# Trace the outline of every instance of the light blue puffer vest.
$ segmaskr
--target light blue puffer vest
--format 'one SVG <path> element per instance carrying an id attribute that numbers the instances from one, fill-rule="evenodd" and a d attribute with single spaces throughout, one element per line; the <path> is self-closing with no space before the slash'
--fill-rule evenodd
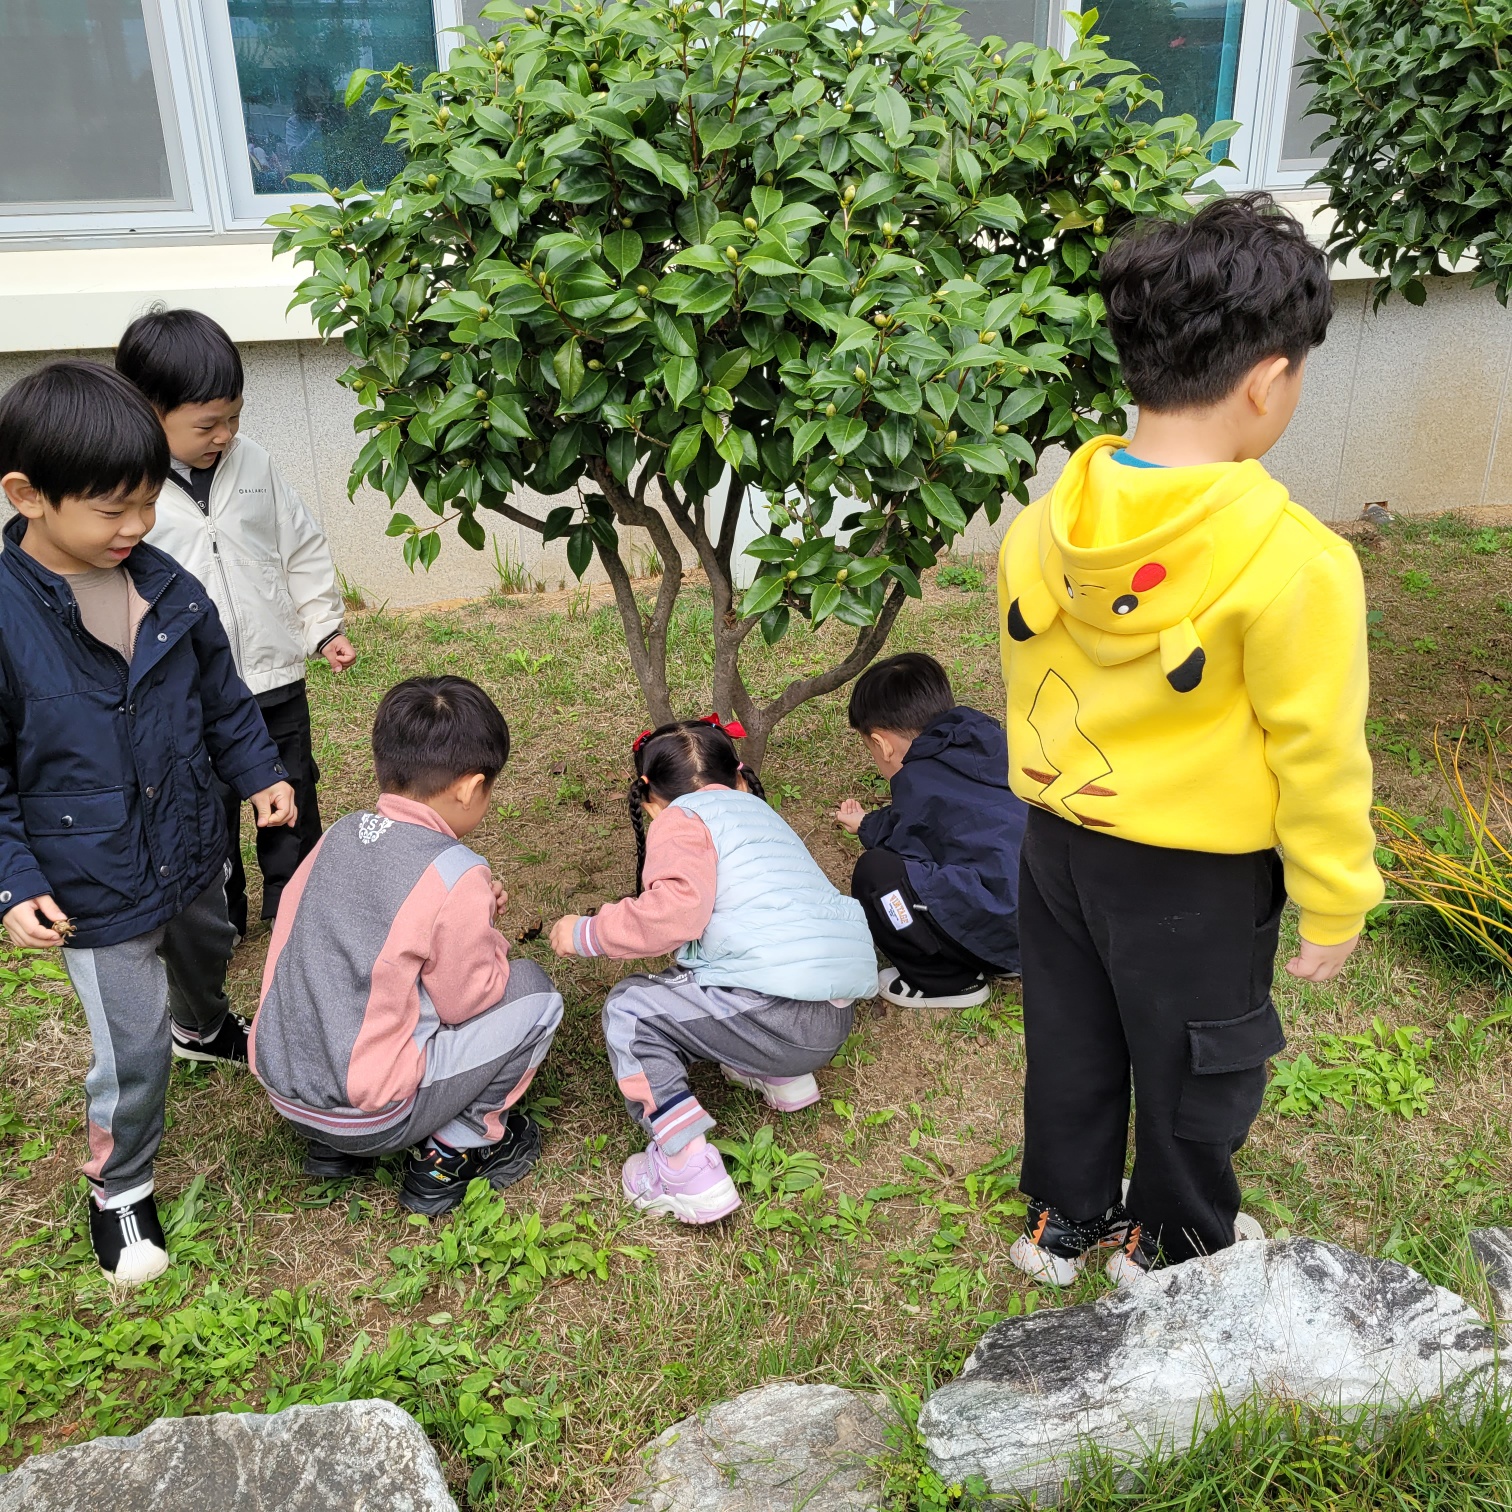
<path id="1" fill-rule="evenodd" d="M 797 835 L 767 803 L 751 794 L 721 789 L 683 795 L 673 804 L 699 816 L 712 835 L 718 859 L 715 907 L 702 937 L 679 950 L 676 960 L 703 985 L 740 987 L 803 1001 L 858 998 L 876 991 L 875 953 L 861 904 L 836 891 Z"/>

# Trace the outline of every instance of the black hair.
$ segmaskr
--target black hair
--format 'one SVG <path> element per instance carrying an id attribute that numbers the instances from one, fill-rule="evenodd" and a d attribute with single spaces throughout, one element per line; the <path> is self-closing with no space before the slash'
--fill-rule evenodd
<path id="1" fill-rule="evenodd" d="M 381 790 L 410 796 L 424 801 L 463 777 L 478 772 L 491 784 L 507 762 L 510 746 L 509 728 L 501 712 L 483 688 L 465 678 L 447 675 L 415 677 L 389 688 L 376 713 L 371 743 Z"/>
<path id="2" fill-rule="evenodd" d="M 1138 404 L 1158 413 L 1204 408 L 1225 400 L 1257 362 L 1282 355 L 1296 367 L 1311 349 L 1323 343 L 1333 311 L 1333 294 L 1324 253 L 1309 242 L 1301 224 L 1265 193 L 1258 191 L 1212 201 L 1186 222 L 1152 218 L 1137 221 L 1116 239 L 1101 262 L 1100 287 L 1109 329 L 1122 363 L 1124 379 Z"/>
<path id="3" fill-rule="evenodd" d="M 849 725 L 864 735 L 881 729 L 917 735 L 956 706 L 948 676 L 939 662 L 927 654 L 909 651 L 883 660 L 870 667 L 855 683 L 849 703 Z"/>
<path id="4" fill-rule="evenodd" d="M 643 804 L 648 795 L 666 803 L 714 783 L 735 789 L 743 778 L 747 791 L 764 800 L 765 791 L 756 772 L 741 760 L 731 737 L 722 727 L 703 721 L 683 721 L 663 725 L 643 737 L 635 754 L 635 776 L 628 791 L 628 807 L 636 842 L 636 893 L 642 892 L 646 846 Z"/>
<path id="5" fill-rule="evenodd" d="M 138 387 L 161 416 L 184 405 L 240 398 L 244 388 L 244 374 L 239 352 L 226 331 L 210 317 L 193 309 L 168 309 L 159 303 L 128 325 L 115 351 L 115 368 Z"/>
<path id="6" fill-rule="evenodd" d="M 55 507 L 66 497 L 102 498 L 133 492 L 139 488 L 160 489 L 169 472 L 170 456 L 161 423 L 141 394 L 127 380 L 100 364 L 77 358 L 53 362 L 17 380 L 0 399 L 0 476 L 13 472 L 23 473 L 43 497 Z"/>

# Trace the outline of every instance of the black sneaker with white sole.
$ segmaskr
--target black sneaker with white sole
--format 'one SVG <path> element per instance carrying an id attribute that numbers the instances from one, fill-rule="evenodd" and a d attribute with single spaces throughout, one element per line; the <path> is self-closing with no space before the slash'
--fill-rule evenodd
<path id="1" fill-rule="evenodd" d="M 409 1154 L 399 1193 L 399 1202 L 409 1211 L 432 1217 L 448 1212 L 461 1203 L 471 1180 L 482 1178 L 499 1191 L 524 1178 L 541 1153 L 542 1139 L 539 1127 L 524 1114 L 512 1112 L 507 1115 L 504 1138 L 490 1145 L 458 1151 L 431 1138 Z"/>
<path id="2" fill-rule="evenodd" d="M 93 1251 L 108 1279 L 123 1285 L 142 1284 L 162 1274 L 169 1264 L 165 1238 L 153 1196 L 149 1195 L 122 1207 L 102 1208 L 90 1200 L 90 1234 Z"/>
<path id="3" fill-rule="evenodd" d="M 878 991 L 884 1000 L 894 1005 L 907 1008 L 948 1010 L 969 1008 L 986 1003 L 991 995 L 991 987 L 984 976 L 978 976 L 976 983 L 963 992 L 956 994 L 930 994 L 914 986 L 903 978 L 896 967 L 887 967 L 878 976 Z"/>
<path id="4" fill-rule="evenodd" d="M 175 1023 L 172 1027 L 172 1052 L 175 1057 L 192 1062 L 246 1064 L 248 1060 L 248 1023 L 237 1014 L 228 1012 L 220 1028 L 214 1036 L 208 1039 L 196 1039 Z"/>
<path id="5" fill-rule="evenodd" d="M 363 1176 L 372 1172 L 376 1163 L 374 1158 L 348 1154 L 316 1140 L 309 1139 L 301 1169 L 305 1175 L 324 1180 L 339 1180 Z"/>

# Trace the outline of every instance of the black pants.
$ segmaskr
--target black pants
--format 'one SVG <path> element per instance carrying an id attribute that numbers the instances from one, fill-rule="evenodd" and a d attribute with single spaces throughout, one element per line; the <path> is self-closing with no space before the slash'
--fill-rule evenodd
<path id="1" fill-rule="evenodd" d="M 298 815 L 296 825 L 256 830 L 256 853 L 263 880 L 262 919 L 274 918 L 282 891 L 300 863 L 316 845 L 322 832 L 317 796 L 319 772 L 313 755 L 310 708 L 303 686 L 296 695 L 261 710 L 295 792 Z M 242 804 L 233 790 L 224 790 L 231 870 L 226 889 L 229 918 L 239 933 L 246 935 L 248 922 L 247 884 L 240 844 Z"/>
<path id="2" fill-rule="evenodd" d="M 876 948 L 896 967 L 905 982 L 930 996 L 948 996 L 969 992 L 984 974 L 994 974 L 999 968 L 983 961 L 948 936 L 939 926 L 908 882 L 905 859 L 883 847 L 865 850 L 855 865 L 851 886 L 852 896 L 863 906 Z M 894 892 L 898 893 L 912 922 L 900 929 L 881 901 Z"/>
<path id="3" fill-rule="evenodd" d="M 1125 1162 L 1132 1069 L 1136 1152 L 1127 1207 L 1144 1226 L 1146 1246 L 1175 1262 L 1230 1246 L 1241 1193 L 1231 1163 L 1263 1101 L 1266 1061 L 1286 1043 L 1270 993 L 1284 893 L 1280 860 L 1274 851 L 1227 855 L 1156 848 L 1085 829 L 1031 808 L 1022 856 L 1020 906 L 1027 1067 L 1022 1191 L 1078 1221 L 1100 1215 L 1117 1201 Z"/>

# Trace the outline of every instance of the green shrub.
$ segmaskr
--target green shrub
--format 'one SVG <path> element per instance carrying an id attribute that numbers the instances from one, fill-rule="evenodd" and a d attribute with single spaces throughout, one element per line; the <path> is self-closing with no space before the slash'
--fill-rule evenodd
<path id="1" fill-rule="evenodd" d="M 1328 245 L 1336 257 L 1353 252 L 1380 275 L 1376 303 L 1395 290 L 1417 305 L 1426 299 L 1425 276 L 1448 274 L 1465 257 L 1476 262 L 1475 283 L 1492 285 L 1504 306 L 1512 289 L 1512 8 L 1502 0 L 1297 0 L 1317 20 L 1317 58 L 1302 65 L 1304 78 L 1312 85 L 1320 135 L 1331 138 L 1329 161 L 1314 180 L 1326 186 L 1336 220 Z"/>

